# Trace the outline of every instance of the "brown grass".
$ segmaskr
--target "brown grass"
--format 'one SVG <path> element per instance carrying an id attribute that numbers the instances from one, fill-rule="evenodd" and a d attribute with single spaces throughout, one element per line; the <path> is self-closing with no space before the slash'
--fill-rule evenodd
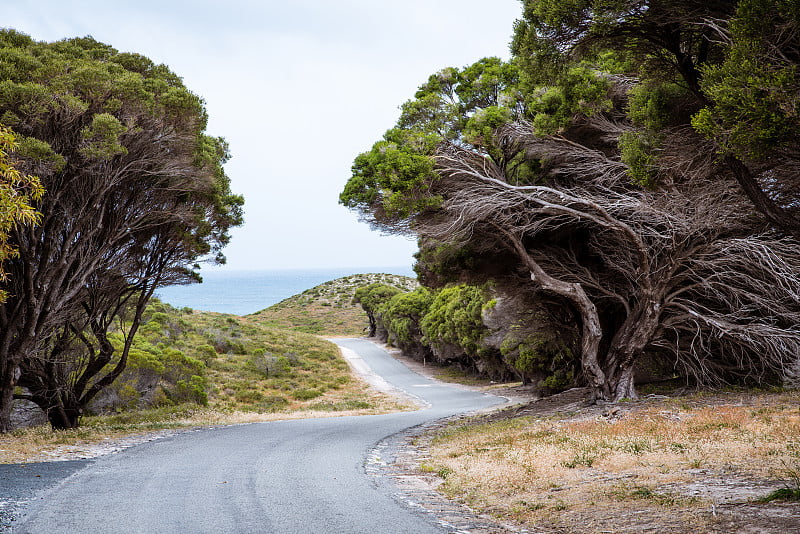
<path id="1" fill-rule="evenodd" d="M 800 392 L 751 396 L 690 399 L 708 404 L 702 407 L 680 402 L 643 402 L 611 409 L 603 415 L 596 413 L 530 416 L 450 429 L 432 442 L 430 464 L 423 469 L 443 474 L 442 491 L 482 511 L 530 525 L 548 525 L 567 532 L 633 532 L 666 519 L 672 524 L 662 531 L 678 532 L 709 528 L 718 504 L 753 501 L 784 482 L 787 469 L 800 468 Z M 627 528 L 620 514 L 634 515 Z M 584 525 L 575 531 L 575 520 Z"/>

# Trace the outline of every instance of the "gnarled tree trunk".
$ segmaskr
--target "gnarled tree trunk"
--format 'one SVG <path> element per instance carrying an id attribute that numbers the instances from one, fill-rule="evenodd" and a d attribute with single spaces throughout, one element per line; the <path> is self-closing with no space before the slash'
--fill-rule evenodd
<path id="1" fill-rule="evenodd" d="M 653 341 L 660 325 L 660 314 L 661 304 L 656 298 L 648 298 L 635 306 L 617 330 L 613 338 L 607 355 L 605 367 L 612 396 L 612 400 L 618 401 L 624 398 L 637 398 L 634 381 L 634 371 L 636 362 L 642 355 L 645 349 Z"/>
<path id="2" fill-rule="evenodd" d="M 581 365 L 592 392 L 592 402 L 599 400 L 611 400 L 611 391 L 606 374 L 600 366 L 598 356 L 601 339 L 603 334 L 597 309 L 580 284 L 566 282 L 550 276 L 535 260 L 528 252 L 520 238 L 503 229 L 497 228 L 510 242 L 510 246 L 516 251 L 520 258 L 530 271 L 530 279 L 543 290 L 557 295 L 568 301 L 575 309 L 580 319 L 582 333 L 581 340 Z"/>

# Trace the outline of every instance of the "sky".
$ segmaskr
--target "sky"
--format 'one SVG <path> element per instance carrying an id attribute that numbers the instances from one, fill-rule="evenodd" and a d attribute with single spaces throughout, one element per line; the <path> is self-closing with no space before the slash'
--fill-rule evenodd
<path id="1" fill-rule="evenodd" d="M 210 119 L 206 133 L 228 139 L 233 157 L 225 166 L 234 192 L 245 196 L 245 224 L 233 230 L 225 270 L 246 270 L 410 266 L 417 246 L 412 238 L 383 235 L 358 220 L 357 215 L 338 204 L 338 196 L 348 179 L 354 157 L 370 148 L 397 120 L 400 107 L 431 74 L 447 66 L 464 67 L 485 56 L 507 57 L 514 20 L 520 17 L 520 0 L 134 0 L 0 0 L 0 27 L 14 28 L 42 42 L 89 35 L 122 51 L 139 53 L 170 67 L 193 92 L 204 98 Z"/>

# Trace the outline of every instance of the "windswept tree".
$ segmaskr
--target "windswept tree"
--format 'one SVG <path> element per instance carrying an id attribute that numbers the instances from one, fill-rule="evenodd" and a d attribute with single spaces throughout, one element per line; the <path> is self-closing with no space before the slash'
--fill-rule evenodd
<path id="1" fill-rule="evenodd" d="M 17 228 L 9 239 L 20 253 L 6 264 L 10 278 L 2 286 L 11 296 L 0 308 L 0 361 L 4 362 L 0 383 L 0 429 L 7 430 L 11 398 L 18 383 L 28 389 L 23 396 L 40 404 L 56 428 L 76 427 L 85 404 L 121 373 L 148 300 L 159 286 L 197 281 L 193 268 L 200 261 L 225 261 L 220 249 L 229 241 L 229 228 L 241 223 L 241 197 L 232 194 L 222 166 L 229 156 L 225 141 L 205 134 L 207 116 L 201 99 L 186 89 L 180 79 L 166 67 L 137 54 L 121 53 L 88 37 L 41 44 L 13 30 L 0 31 L 0 119 L 21 135 L 15 155 L 22 169 L 40 176 L 48 194 L 34 206 L 43 214 L 39 226 Z M 120 330 L 126 339 L 122 350 L 114 350 L 107 334 Z"/>
<path id="2" fill-rule="evenodd" d="M 541 138 L 532 134 L 529 123 L 509 127 L 505 133 L 526 144 L 527 153 L 549 161 L 549 180 L 543 185 L 518 186 L 508 183 L 501 171 L 472 153 L 443 147 L 436 157 L 440 178 L 431 189 L 445 199 L 439 212 L 418 221 L 417 231 L 423 235 L 468 243 L 472 241 L 512 250 L 536 287 L 561 298 L 572 310 L 582 328 L 581 360 L 585 376 L 599 398 L 615 400 L 636 395 L 633 381 L 635 364 L 648 351 L 667 361 L 677 371 L 702 383 L 778 383 L 792 373 L 800 346 L 800 276 L 800 258 L 795 241 L 768 231 L 755 217 L 741 217 L 750 207 L 731 176 L 675 176 L 672 189 L 650 190 L 633 186 L 623 163 L 563 138 Z M 699 160 L 709 155 L 701 151 L 693 153 Z M 685 145 L 680 158 L 691 158 Z M 606 129 L 596 135 L 610 135 Z"/>
<path id="3" fill-rule="evenodd" d="M 658 99 L 665 94 L 617 71 L 607 48 L 595 58 L 613 72 L 604 72 L 584 59 L 562 69 L 551 84 L 534 86 L 535 78 L 524 80 L 519 95 L 525 105 L 525 117 L 498 124 L 480 146 L 446 135 L 430 138 L 430 131 L 415 124 L 408 128 L 404 118 L 372 150 L 356 158 L 352 178 L 339 198 L 369 221 L 389 231 L 414 233 L 425 243 L 440 243 L 455 251 L 470 251 L 471 259 L 460 264 L 465 271 L 488 265 L 493 277 L 522 277 L 552 305 L 561 306 L 578 326 L 582 375 L 597 399 L 615 400 L 635 396 L 634 366 L 646 353 L 699 383 L 780 382 L 794 371 L 800 351 L 800 257 L 796 240 L 770 225 L 742 190 L 736 168 L 718 161 L 716 147 L 683 122 L 672 123 L 668 113 L 682 110 L 684 97 Z M 571 40 L 537 27 L 537 36 L 548 49 L 538 48 L 535 54 L 562 54 L 583 37 L 577 35 Z M 489 146 L 513 146 L 528 171 L 522 179 L 489 152 Z M 641 145 L 642 123 L 658 133 L 657 155 Z M 573 14 L 578 17 L 595 14 L 588 8 Z M 655 14 L 644 8 L 642 17 Z"/>

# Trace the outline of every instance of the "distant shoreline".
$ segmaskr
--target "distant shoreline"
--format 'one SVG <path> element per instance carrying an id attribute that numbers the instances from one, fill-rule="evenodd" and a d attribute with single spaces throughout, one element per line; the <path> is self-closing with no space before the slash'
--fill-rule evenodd
<path id="1" fill-rule="evenodd" d="M 384 273 L 415 277 L 411 266 L 398 266 L 394 267 L 374 267 L 291 269 L 249 270 L 216 270 L 202 271 L 203 283 L 162 288 L 155 295 L 165 302 L 178 308 L 187 307 L 198 310 L 245 315 L 259 311 L 292 296 L 325 282 L 346 276 L 369 273 Z"/>

